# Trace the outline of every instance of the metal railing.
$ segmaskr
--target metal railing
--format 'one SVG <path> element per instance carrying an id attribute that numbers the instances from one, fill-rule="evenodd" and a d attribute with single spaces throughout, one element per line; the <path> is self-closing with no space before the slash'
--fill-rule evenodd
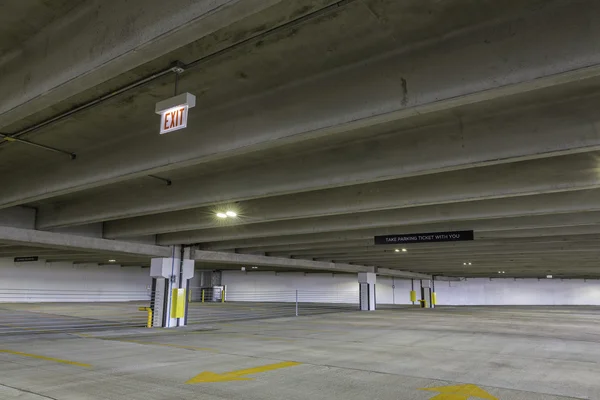
<path id="1" fill-rule="evenodd" d="M 190 288 L 188 293 L 189 299 L 187 319 L 188 324 L 206 323 L 237 320 L 303 316 L 338 312 L 357 311 L 359 307 L 358 291 L 316 291 L 298 290 L 276 291 L 241 291 L 204 288 Z"/>
<path id="2" fill-rule="evenodd" d="M 88 330 L 111 329 L 125 327 L 147 327 L 148 319 L 147 313 L 139 310 L 139 308 L 148 306 L 152 299 L 152 294 L 150 290 L 131 291 L 81 290 L 14 289 L 0 289 L 0 334 L 32 333 L 72 332 Z"/>

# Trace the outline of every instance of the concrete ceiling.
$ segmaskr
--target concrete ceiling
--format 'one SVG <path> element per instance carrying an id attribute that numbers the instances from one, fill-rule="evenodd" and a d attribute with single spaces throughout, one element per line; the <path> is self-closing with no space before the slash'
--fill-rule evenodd
<path id="1" fill-rule="evenodd" d="M 6 214 L 22 206 L 36 209 L 32 228 L 67 233 L 90 231 L 107 239 L 167 245 L 195 244 L 202 250 L 372 266 L 446 276 L 561 277 L 600 277 L 598 240 L 600 236 L 600 142 L 598 110 L 600 103 L 600 40 L 600 4 L 588 1 L 403 1 L 379 0 L 278 2 L 256 0 L 249 2 L 231 2 L 213 10 L 202 31 L 192 29 L 197 20 L 179 21 L 178 41 L 168 42 L 169 15 L 160 17 L 162 31 L 152 32 L 132 45 L 128 39 L 143 28 L 127 19 L 140 5 L 130 4 L 123 12 L 121 42 L 109 35 L 92 36 L 94 48 L 123 43 L 123 50 L 98 73 L 97 55 L 74 66 L 92 72 L 63 76 L 50 69 L 45 81 L 35 81 L 35 64 L 15 67 L 14 60 L 0 65 L 8 73 L 0 78 L 15 94 L 0 102 L 0 132 L 77 154 L 77 160 L 18 142 L 0 142 L 0 171 L 3 175 L 0 205 Z M 198 97 L 186 130 L 160 136 L 153 104 L 173 95 L 175 75 L 167 70 L 176 60 L 188 65 L 178 81 L 178 92 L 189 91 Z M 373 235 L 462 230 L 475 230 L 474 242 L 409 245 L 404 252 L 373 244 Z M 162 75 L 89 108 L 31 131 L 27 128 L 164 69 Z M 106 255 L 56 252 L 45 256 L 96 262 Z M 73 10 L 52 32 L 64 36 L 79 21 Z M 234 209 L 240 217 L 220 221 L 215 212 Z M 25 254 L 28 249 L 8 247 L 0 254 Z M 39 59 L 59 65 L 62 60 L 36 53 Z M 35 49 L 37 37 L 33 34 L 24 44 Z M 198 18 L 207 18 L 198 1 Z M 14 77 L 21 77 L 21 86 L 13 86 Z M 1 29 L 19 29 L 9 23 Z M 144 258 L 125 261 L 148 263 Z"/>

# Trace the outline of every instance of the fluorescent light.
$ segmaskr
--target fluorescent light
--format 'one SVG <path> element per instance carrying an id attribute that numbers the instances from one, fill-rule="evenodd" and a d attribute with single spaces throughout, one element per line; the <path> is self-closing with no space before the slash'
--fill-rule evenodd
<path id="1" fill-rule="evenodd" d="M 219 218 L 223 218 L 221 219 L 227 218 L 227 214 L 221 212 L 217 212 L 219 213 L 216 213 L 216 216 Z"/>
<path id="2" fill-rule="evenodd" d="M 554 277 L 551 275 L 547 275 L 546 277 L 547 279 L 551 279 Z"/>
<path id="3" fill-rule="evenodd" d="M 404 248 L 403 247 L 402 252 L 407 252 L 407 250 L 408 249 Z"/>
<path id="4" fill-rule="evenodd" d="M 254 266 L 253 265 L 252 269 L 258 269 L 258 267 Z"/>
<path id="5" fill-rule="evenodd" d="M 233 211 L 230 210 L 226 212 L 226 216 L 232 217 L 232 218 L 237 216 L 237 213 Z"/>
<path id="6" fill-rule="evenodd" d="M 116 262 L 116 260 L 114 259 L 109 259 L 108 261 L 112 263 Z"/>
<path id="7" fill-rule="evenodd" d="M 465 266 L 468 264 L 465 262 L 462 264 Z"/>
<path id="8" fill-rule="evenodd" d="M 396 252 L 400 252 L 400 250 L 398 249 L 393 250 Z"/>
<path id="9" fill-rule="evenodd" d="M 471 261 L 470 263 L 469 261 L 468 265 L 472 265 Z"/>

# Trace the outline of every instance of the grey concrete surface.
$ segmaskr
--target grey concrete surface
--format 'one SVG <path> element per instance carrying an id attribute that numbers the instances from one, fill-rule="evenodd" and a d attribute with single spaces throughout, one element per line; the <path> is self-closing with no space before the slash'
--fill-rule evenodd
<path id="1" fill-rule="evenodd" d="M 0 397 L 22 399 L 130 399 L 159 400 L 199 398 L 204 399 L 364 399 L 450 400 L 486 398 L 504 400 L 600 399 L 600 323 L 600 309 L 591 307 L 470 307 L 466 308 L 408 309 L 393 309 L 367 313 L 360 312 L 215 324 L 175 330 L 156 330 L 108 331 L 68 334 L 5 337 L 0 347 Z M 253 380 L 185 383 L 205 371 L 218 374 L 286 362 L 301 363 L 267 371 L 251 371 L 245 377 Z M 482 397 L 442 393 L 420 389 L 473 384 L 490 394 Z"/>

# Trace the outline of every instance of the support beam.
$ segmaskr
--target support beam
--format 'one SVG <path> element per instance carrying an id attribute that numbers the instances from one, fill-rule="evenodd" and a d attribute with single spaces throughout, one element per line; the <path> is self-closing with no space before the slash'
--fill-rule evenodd
<path id="1" fill-rule="evenodd" d="M 184 0 L 170 0 L 168 8 L 161 0 L 147 0 L 142 3 L 124 3 L 118 0 L 104 0 L 101 7 L 98 2 L 85 2 L 54 23 L 48 26 L 0 61 L 0 85 L 3 95 L 0 101 L 0 127 L 9 125 L 56 103 L 82 92 L 178 48 L 203 37 L 277 3 L 279 0 L 247 0 L 241 1 L 219 0 L 214 1 L 204 0 L 191 2 Z"/>
<path id="2" fill-rule="evenodd" d="M 305 270 L 303 269 L 314 270 L 348 272 L 352 273 L 365 272 L 370 272 L 372 267 L 363 266 L 340 263 L 320 262 L 307 260 L 284 258 L 232 253 L 216 252 L 197 250 L 193 254 L 193 258 L 197 261 L 205 263 L 211 263 L 228 264 L 250 266 L 261 266 L 293 269 L 298 270 Z M 394 271 L 395 276 L 405 276 L 408 278 L 414 277 L 414 273 L 407 271 Z"/>
<path id="3" fill-rule="evenodd" d="M 323 208 L 322 215 L 330 215 L 341 206 L 350 207 L 347 199 L 360 196 L 360 201 L 353 202 L 351 212 L 391 208 L 402 198 L 404 205 L 430 204 L 417 191 L 424 186 L 433 195 L 439 184 L 430 185 L 431 181 L 441 181 L 441 176 L 422 176 L 448 171 L 456 171 L 447 176 L 453 181 L 444 185 L 447 196 L 457 200 L 531 194 L 533 189 L 557 191 L 554 180 L 565 174 L 588 173 L 587 178 L 594 177 L 590 165 L 596 166 L 596 156 L 572 155 L 573 159 L 565 158 L 560 168 L 551 168 L 555 158 L 536 160 L 540 158 L 600 150 L 600 137 L 593 123 L 600 124 L 600 118 L 596 112 L 596 98 L 571 103 L 554 104 L 537 110 L 518 111 L 479 121 L 455 121 L 450 124 L 391 134 L 330 149 L 321 149 L 268 162 L 182 180 L 170 187 L 148 185 L 131 190 L 116 189 L 109 195 L 116 200 L 108 202 L 96 197 L 42 207 L 39 212 L 38 227 L 45 228 L 120 218 L 127 218 L 107 224 L 106 232 L 116 238 L 125 235 L 141 235 L 180 230 L 201 229 L 215 223 L 207 209 L 181 211 L 168 215 L 138 217 L 146 214 L 161 213 L 215 204 L 296 193 L 303 202 L 293 200 L 296 195 L 277 199 L 264 199 L 247 202 L 248 220 L 257 222 L 305 216 L 307 211 L 299 208 L 299 204 Z M 487 173 L 471 168 L 491 165 L 489 174 L 509 173 L 516 182 L 488 179 Z M 318 191 L 336 187 L 323 193 L 332 201 L 329 209 Z M 395 182 L 380 182 L 399 178 L 408 178 L 403 188 Z M 272 204 L 275 200 L 284 202 L 280 214 Z M 570 183 L 571 176 L 565 176 L 566 184 L 576 189 L 578 185 Z M 407 187 L 418 196 L 407 198 Z M 362 187 L 343 187 L 372 181 Z M 531 160 L 517 165 L 504 165 L 524 160 Z M 367 154 L 365 161 L 357 164 L 355 159 L 364 159 Z M 568 161 L 572 167 L 563 168 Z M 376 197 L 380 188 L 382 196 Z"/>
<path id="4" fill-rule="evenodd" d="M 600 190 L 584 190 L 600 186 L 600 180 L 594 171 L 599 153 L 576 155 L 461 171 L 373 183 L 241 202 L 235 205 L 239 218 L 232 220 L 216 220 L 213 209 L 205 208 L 112 221 L 105 224 L 105 238 L 115 238 L 211 228 L 230 225 L 236 226 L 266 222 L 283 221 L 273 225 L 296 225 L 301 218 L 327 217 L 327 221 L 342 220 L 342 217 L 328 217 L 369 212 L 369 219 L 395 219 L 410 223 L 430 223 L 444 220 L 481 218 L 481 216 L 502 217 L 583 211 L 600 210 Z M 42 212 L 39 223 L 47 222 L 48 216 Z M 488 179 L 493 175 L 498 179 Z"/>
<path id="5" fill-rule="evenodd" d="M 404 279 L 431 279 L 431 275 L 420 273 L 415 272 L 401 271 L 389 268 L 377 268 L 376 273 L 381 276 L 397 277 Z"/>
<path id="6" fill-rule="evenodd" d="M 163 257 L 169 256 L 171 252 L 170 248 L 165 247 L 125 242 L 89 237 L 55 233 L 34 230 L 9 227 L 0 227 L 0 242 L 16 245 L 53 248 L 57 249 L 76 250 L 86 250 L 92 252 L 101 252 L 148 256 Z"/>
<path id="7" fill-rule="evenodd" d="M 389 234 L 450 231 L 455 230 L 475 230 L 479 235 L 485 232 L 504 231 L 519 229 L 600 224 L 600 211 L 583 213 L 567 213 L 552 215 L 494 218 L 487 218 L 483 216 L 478 219 L 466 220 L 459 218 L 455 220 L 451 219 L 441 222 L 404 225 L 396 219 L 371 216 L 370 214 L 345 217 L 334 217 L 306 220 L 297 222 L 261 224 L 257 226 L 239 226 L 235 230 L 228 228 L 218 228 L 205 230 L 159 235 L 157 242 L 161 245 L 172 245 L 180 243 L 191 244 L 219 241 L 229 241 L 253 238 L 265 238 L 296 235 L 329 233 L 336 232 L 341 236 L 346 231 L 355 231 L 369 229 L 373 232 L 373 236 Z"/>
<path id="8" fill-rule="evenodd" d="M 373 240 L 374 235 L 381 235 L 402 233 L 396 227 L 383 229 L 367 229 L 344 232 L 330 232 L 317 234 L 284 236 L 265 238 L 255 238 L 225 241 L 214 241 L 201 244 L 202 249 L 214 251 L 258 247 L 262 248 L 274 246 L 295 246 L 299 245 L 308 246 L 315 244 L 336 242 L 344 244 L 350 241 L 356 241 Z M 556 237 L 590 235 L 600 235 L 600 225 L 584 225 L 553 227 L 526 228 L 518 229 L 481 232 L 475 232 L 475 240 L 494 240 L 515 239 L 519 240 L 546 237 Z M 444 228 L 455 228 L 453 224 Z"/>
<path id="9" fill-rule="evenodd" d="M 259 96 L 241 100 L 233 105 L 190 115 L 190 125 L 203 127 L 195 135 L 182 135 L 171 140 L 167 151 L 157 135 L 147 137 L 143 147 L 125 138 L 108 153 L 102 148 L 95 149 L 78 161 L 78 169 L 63 164 L 42 173 L 36 170 L 4 182 L 0 206 L 5 207 L 38 200 L 206 162 L 298 142 L 425 114 L 450 110 L 462 106 L 533 91 L 600 75 L 600 56 L 591 37 L 590 27 L 600 24 L 600 4 L 591 4 L 584 9 L 577 4 L 566 3 L 560 7 L 547 7 L 513 21 L 504 21 L 446 37 L 443 41 L 438 41 L 381 57 L 303 80 L 301 84 L 289 84 Z M 540 31 L 549 45 L 539 46 Z M 108 211 L 102 211 L 98 218 L 107 220 Z M 509 52 L 511 56 L 508 62 L 504 55 Z M 437 55 L 433 63 L 431 54 Z M 468 152 L 476 154 L 471 147 Z"/>

